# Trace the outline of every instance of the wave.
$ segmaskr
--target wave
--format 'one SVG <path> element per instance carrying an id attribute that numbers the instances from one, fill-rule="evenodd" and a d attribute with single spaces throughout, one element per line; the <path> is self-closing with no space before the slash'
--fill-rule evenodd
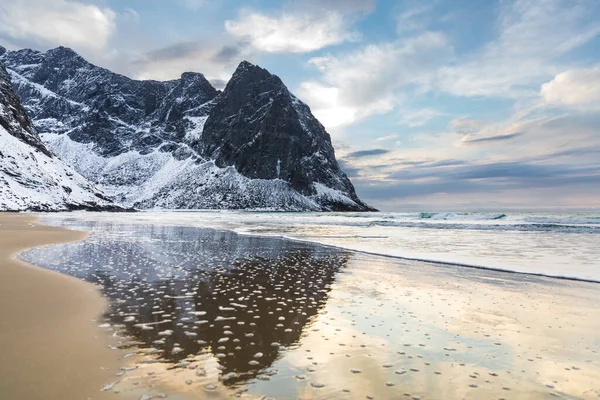
<path id="1" fill-rule="evenodd" d="M 440 223 L 406 222 L 383 220 L 378 220 L 370 222 L 369 226 L 396 227 L 430 229 L 453 230 L 471 230 L 494 231 L 526 231 L 549 232 L 572 233 L 581 233 L 600 234 L 600 226 L 574 225 L 567 225 L 551 223 L 499 224 L 476 224 L 470 223 L 466 224 L 454 223 Z"/>
<path id="2" fill-rule="evenodd" d="M 530 223 L 547 224 L 584 225 L 600 225 L 600 217 L 592 216 L 531 216 L 522 218 L 522 221 Z"/>
<path id="3" fill-rule="evenodd" d="M 539 277 L 577 281 L 595 283 L 600 283 L 600 279 L 589 278 L 578 276 L 558 273 L 540 272 L 516 268 L 488 266 L 479 264 L 454 261 L 449 261 L 433 258 L 415 257 L 411 257 L 393 254 L 383 251 L 366 250 L 359 247 L 348 245 L 334 244 L 318 240 L 314 240 L 319 237 L 303 238 L 284 235 L 276 235 L 284 239 L 294 241 L 312 243 L 327 247 L 334 248 L 343 249 L 365 254 L 383 257 L 434 264 L 453 267 L 459 267 L 500 272 L 505 273 L 510 273 L 527 275 Z M 248 232 L 239 234 L 245 234 L 259 236 L 263 236 Z"/>
<path id="4" fill-rule="evenodd" d="M 431 213 L 423 212 L 418 215 L 420 219 L 447 220 L 498 220 L 503 219 L 507 217 L 507 215 L 503 213 L 499 214 L 491 213 L 493 214 L 483 213 L 456 213 L 452 212 L 440 213 Z"/>
<path id="5" fill-rule="evenodd" d="M 419 213 L 369 213 L 327 214 L 312 216 L 295 220 L 294 222 L 302 224 L 356 226 L 382 226 L 419 227 L 431 229 L 459 229 L 537 231 L 584 232 L 595 233 L 600 226 L 600 216 L 596 215 L 576 214 L 533 214 L 519 213 L 447 212 L 423 212 Z"/>

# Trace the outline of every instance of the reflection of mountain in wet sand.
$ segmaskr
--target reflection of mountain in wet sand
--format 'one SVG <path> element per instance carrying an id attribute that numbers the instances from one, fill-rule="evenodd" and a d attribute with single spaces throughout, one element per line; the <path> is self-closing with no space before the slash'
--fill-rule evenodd
<path id="1" fill-rule="evenodd" d="M 107 315 L 114 327 L 132 336 L 132 346 L 141 348 L 148 356 L 147 361 L 172 362 L 174 368 L 187 366 L 184 359 L 189 355 L 211 351 L 220 363 L 221 378 L 225 384 L 239 383 L 266 373 L 281 351 L 297 343 L 304 328 L 324 305 L 336 272 L 347 264 L 349 253 L 277 239 L 242 236 L 229 232 L 179 227 L 130 227 L 128 238 L 110 235 L 111 226 L 107 223 L 81 227 L 101 232 L 82 242 L 31 251 L 27 256 L 43 266 L 100 284 L 112 303 Z"/>

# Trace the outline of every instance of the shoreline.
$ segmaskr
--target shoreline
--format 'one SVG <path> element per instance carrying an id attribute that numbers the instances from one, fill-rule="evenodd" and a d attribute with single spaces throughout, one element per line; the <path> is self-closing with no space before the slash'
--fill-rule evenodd
<path id="1" fill-rule="evenodd" d="M 538 272 L 530 272 L 513 269 L 459 262 L 447 261 L 397 255 L 381 252 L 365 250 L 359 248 L 298 237 L 290 236 L 283 234 L 270 234 L 241 231 L 234 228 L 203 226 L 178 221 L 178 222 L 159 223 L 163 226 L 182 227 L 192 227 L 202 229 L 212 229 L 218 231 L 230 232 L 244 236 L 264 238 L 275 238 L 343 250 L 359 253 L 372 256 L 381 257 L 402 261 L 410 261 L 436 265 L 444 267 L 454 267 L 502 273 L 523 275 L 537 278 L 556 279 L 562 281 L 584 282 L 585 283 L 600 284 L 600 279 L 563 275 L 553 275 L 548 273 Z M 152 210 L 147 213 L 166 213 L 170 212 L 181 213 L 190 212 L 189 210 L 178 210 L 158 211 Z M 140 219 L 132 224 L 139 224 L 141 223 L 152 224 L 151 220 Z M 202 212 L 215 211 L 217 210 L 193 210 L 192 212 Z M 141 211 L 133 216 L 140 217 L 147 211 Z"/>
<path id="2" fill-rule="evenodd" d="M 170 397 L 241 396 L 251 398 L 348 398 L 347 390 L 351 397 L 399 398 L 408 392 L 410 397 L 479 398 L 509 397 L 539 399 L 564 395 L 581 398 L 597 395 L 600 374 L 596 335 L 598 328 L 597 300 L 600 287 L 591 283 L 518 275 L 480 269 L 442 268 L 435 264 L 380 256 L 281 237 L 239 234 L 229 229 L 204 228 L 174 223 L 169 219 L 140 224 L 140 218 L 132 218 L 120 229 L 111 221 L 95 223 L 94 214 L 64 221 L 64 226 L 79 230 L 93 226 L 95 234 L 85 245 L 74 244 L 62 249 L 35 250 L 28 260 L 39 260 L 41 265 L 83 277 L 100 272 L 113 282 L 115 290 L 106 292 L 115 305 L 109 322 L 135 339 L 137 356 L 129 359 L 135 369 L 130 383 L 159 388 Z M 132 387 L 125 381 L 118 385 L 122 396 Z M 135 259 L 135 269 L 119 261 Z M 55 266 L 52 261 L 65 255 L 64 262 Z M 152 272 L 153 279 L 142 279 Z"/>
<path id="3" fill-rule="evenodd" d="M 599 376 L 596 339 L 598 286 L 589 283 L 536 277 L 532 280 L 494 270 L 463 274 L 464 268 L 442 268 L 437 264 L 401 259 L 288 238 L 238 233 L 232 230 L 180 225 L 170 223 L 128 224 L 115 230 L 111 222 L 94 225 L 94 236 L 82 243 L 31 250 L 25 259 L 58 272 L 60 281 L 74 279 L 98 296 L 100 292 L 67 274 L 87 279 L 99 271 L 115 285 L 102 292 L 112 303 L 106 316 L 89 327 L 110 341 L 108 331 L 126 340 L 128 354 L 120 358 L 125 367 L 117 378 L 107 368 L 104 380 L 96 387 L 85 382 L 88 392 L 85 397 L 59 393 L 63 396 L 14 396 L 8 398 L 45 398 L 139 399 L 141 395 L 180 398 L 228 397 L 237 394 L 250 399 L 271 396 L 278 398 L 347 398 L 346 390 L 361 397 L 396 398 L 409 391 L 419 397 L 446 393 L 448 398 L 496 398 L 510 389 L 512 396 L 540 399 L 563 393 L 584 398 L 590 393 L 599 394 L 595 385 Z M 86 218 L 80 215 L 59 231 L 86 235 L 73 229 L 87 229 Z M 30 374 L 28 368 L 19 367 L 23 387 Z M 277 311 L 259 299 L 280 300 Z M 102 364 L 94 353 L 87 358 L 95 369 Z M 173 276 L 172 269 L 181 265 L 190 265 Z M 302 290 L 307 292 L 300 298 L 287 294 Z M 68 378 L 76 383 L 91 380 L 83 373 L 83 379 Z M 155 279 L 145 279 L 147 270 L 157 274 Z M 135 260 L 134 268 L 118 260 Z M 235 266 L 224 275 L 222 266 Z M 227 379 L 240 380 L 239 384 L 229 385 Z M 277 276 L 272 285 L 263 283 Z M 31 227 L 42 231 L 56 228 Z M 55 360 L 67 360 L 61 353 Z M 40 375 L 47 380 L 47 370 Z M 109 385 L 105 393 L 98 390 Z"/>
<path id="4" fill-rule="evenodd" d="M 29 264 L 16 258 L 19 253 L 28 249 L 45 245 L 72 242 L 84 239 L 88 233 L 39 224 L 39 216 L 34 214 L 2 213 L 0 218 L 0 318 L 2 325 L 0 332 L 0 393 L 8 399 L 49 399 L 82 398 L 103 399 L 100 389 L 113 379 L 115 372 L 120 366 L 120 352 L 110 350 L 111 338 L 98 327 L 97 320 L 107 308 L 107 301 L 93 285 L 72 277 Z"/>

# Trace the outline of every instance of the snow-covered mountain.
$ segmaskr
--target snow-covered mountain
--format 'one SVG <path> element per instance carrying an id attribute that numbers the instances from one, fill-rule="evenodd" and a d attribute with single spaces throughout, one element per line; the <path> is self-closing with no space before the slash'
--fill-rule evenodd
<path id="1" fill-rule="evenodd" d="M 0 60 L 0 211 L 19 211 L 26 210 L 49 211 L 81 209 L 96 210 L 112 210 L 117 209 L 100 191 L 79 174 L 55 157 L 44 145 L 33 127 L 29 118 L 21 106 L 18 98 L 12 88 L 9 76 L 4 66 Z"/>
<path id="2" fill-rule="evenodd" d="M 372 210 L 357 197 L 350 181 L 337 164 L 329 135 L 311 113 L 309 107 L 292 95 L 278 77 L 253 64 L 242 62 L 223 92 L 215 90 L 202 74 L 186 72 L 179 79 L 165 82 L 132 80 L 91 64 L 69 48 L 61 47 L 44 52 L 26 49 L 6 52 L 0 57 L 6 64 L 15 89 L 45 144 L 58 156 L 125 206 L 141 208 L 180 208 L 310 210 Z"/>

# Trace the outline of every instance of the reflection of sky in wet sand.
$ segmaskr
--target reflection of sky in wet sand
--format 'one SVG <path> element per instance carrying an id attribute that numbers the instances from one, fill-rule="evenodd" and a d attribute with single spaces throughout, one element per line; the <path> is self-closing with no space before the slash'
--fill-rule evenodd
<path id="1" fill-rule="evenodd" d="M 224 396 L 291 398 L 519 398 L 597 398 L 600 393 L 599 314 L 600 285 L 486 271 L 446 267 L 366 255 L 285 240 L 240 236 L 227 232 L 189 228 L 134 225 L 126 227 L 104 223 L 87 223 L 65 220 L 65 224 L 98 232 L 85 241 L 30 250 L 22 256 L 25 260 L 100 284 L 112 303 L 104 324 L 106 330 L 120 336 L 130 368 L 117 372 L 116 383 L 110 390 L 126 393 L 159 393 L 158 387 L 170 394 L 217 397 Z"/>

